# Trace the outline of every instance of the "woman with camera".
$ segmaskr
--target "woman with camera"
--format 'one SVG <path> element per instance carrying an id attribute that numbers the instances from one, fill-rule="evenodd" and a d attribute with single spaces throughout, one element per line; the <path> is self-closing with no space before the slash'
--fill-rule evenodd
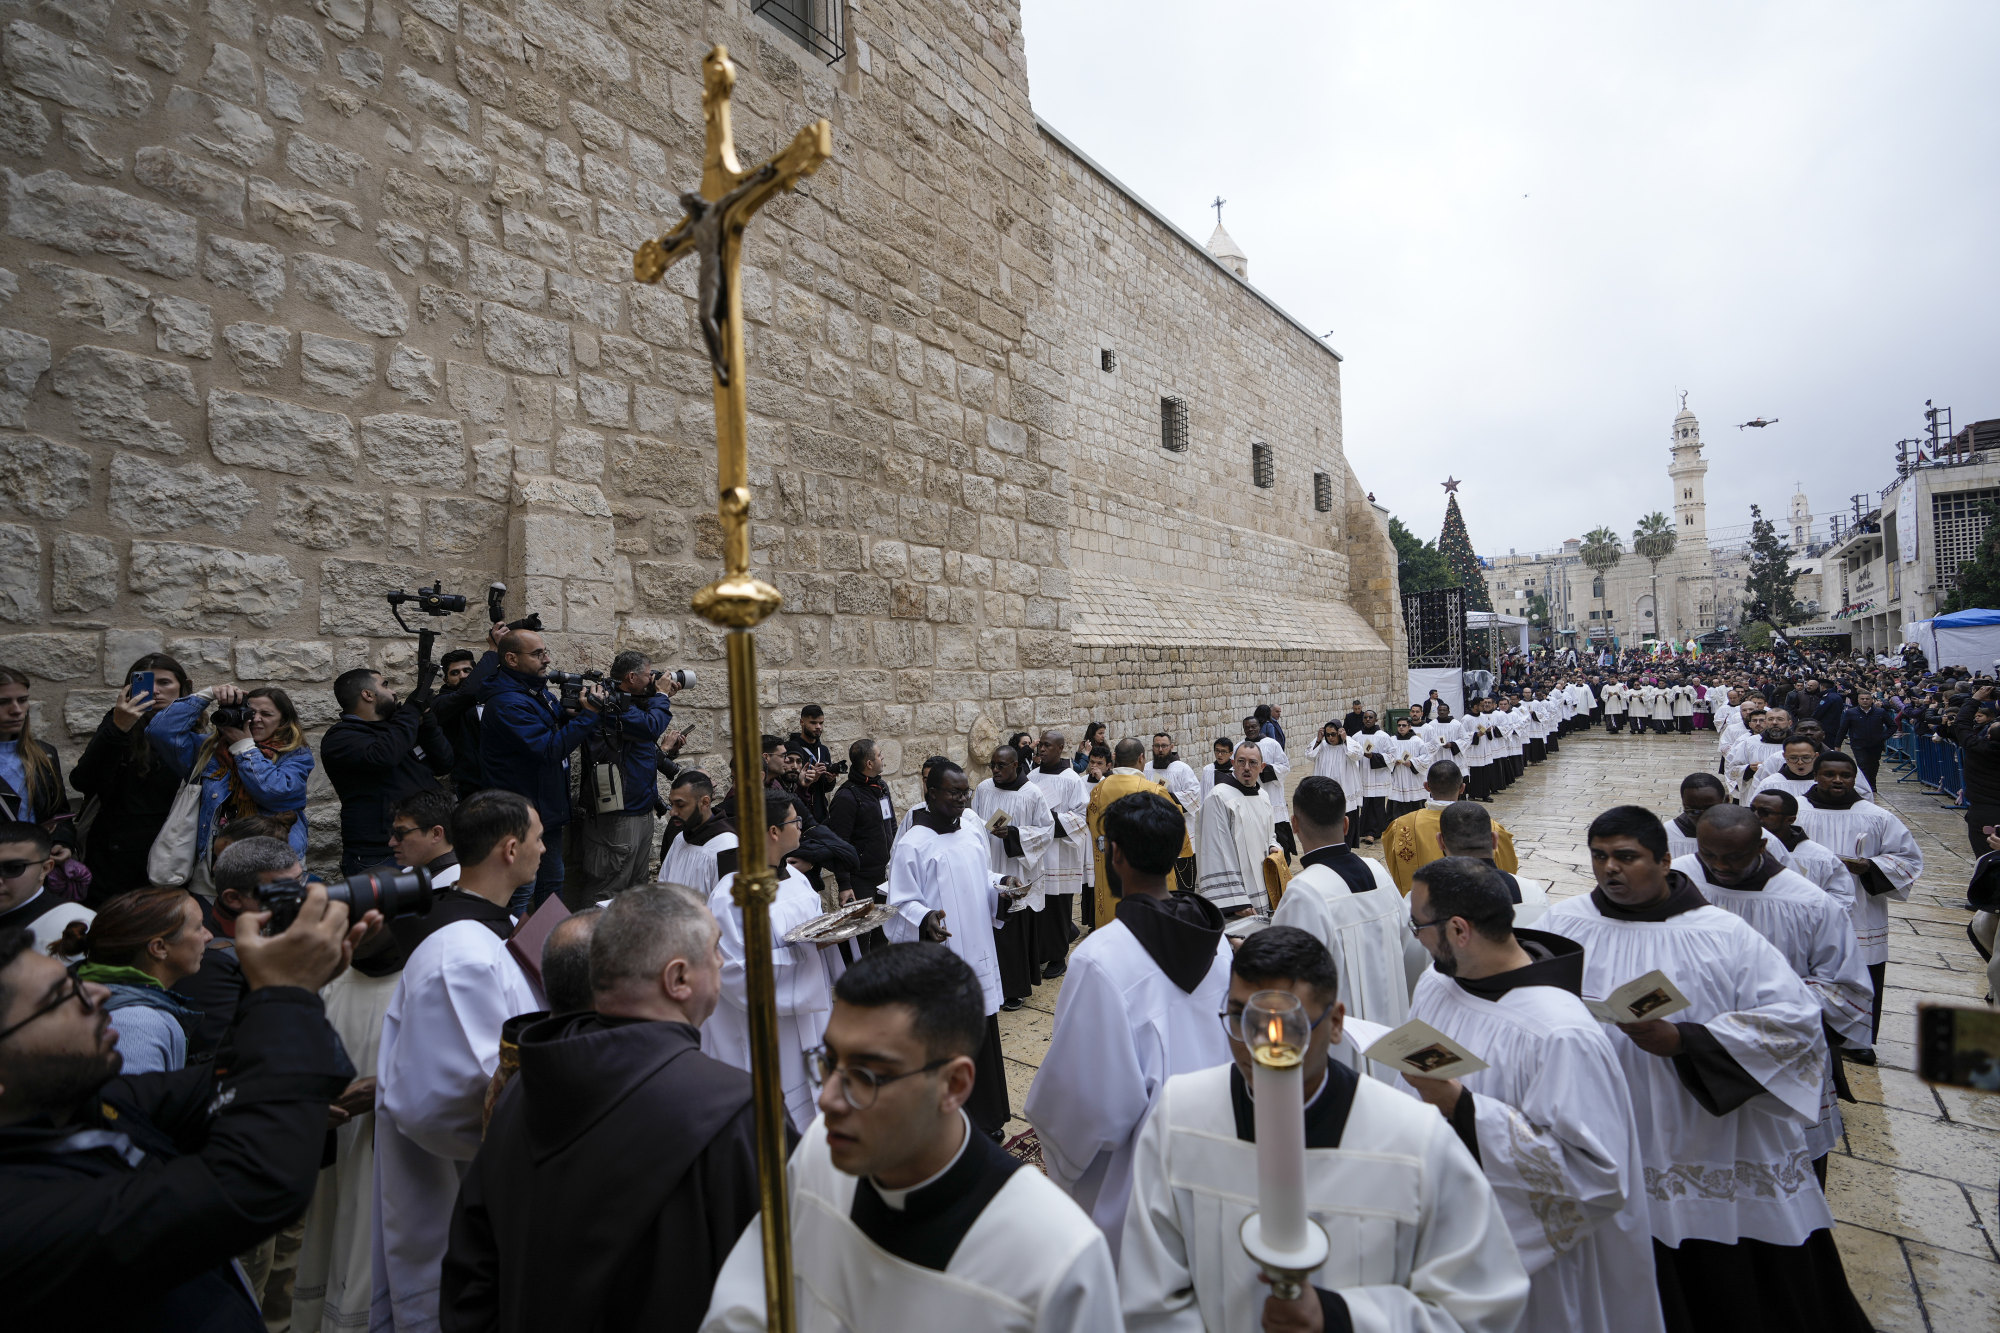
<path id="1" fill-rule="evenodd" d="M 314 760 L 288 693 L 274 686 L 245 691 L 234 684 L 207 687 L 168 706 L 157 715 L 148 729 L 149 741 L 184 781 L 199 775 L 202 790 L 197 812 L 194 876 L 189 886 L 211 897 L 207 869 L 211 842 L 219 826 L 241 816 L 260 815 L 287 821 L 287 842 L 303 858 L 308 843 L 304 812 Z M 211 704 L 216 706 L 213 736 L 202 733 Z"/>
<path id="2" fill-rule="evenodd" d="M 81 982 L 103 984 L 109 993 L 102 1007 L 117 1014 L 112 1022 L 118 1033 L 123 1075 L 179 1070 L 185 1066 L 190 1024 L 202 1016 L 168 988 L 200 970 L 211 933 L 205 928 L 199 902 L 185 890 L 144 888 L 120 895 L 89 923 L 73 923 L 52 951 L 59 957 L 83 955 L 85 961 L 74 971 Z"/>
<path id="3" fill-rule="evenodd" d="M 163 709 L 193 692 L 186 672 L 175 659 L 165 654 L 147 654 L 130 665 L 118 702 L 106 713 L 70 774 L 70 784 L 89 798 L 77 821 L 84 836 L 84 860 L 93 874 L 86 904 L 98 908 L 113 896 L 148 886 L 147 855 L 169 812 L 182 778 L 148 741 L 150 725 Z"/>

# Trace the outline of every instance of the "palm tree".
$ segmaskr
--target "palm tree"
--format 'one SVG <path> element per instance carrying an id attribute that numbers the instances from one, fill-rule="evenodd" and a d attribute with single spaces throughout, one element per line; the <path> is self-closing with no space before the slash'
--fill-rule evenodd
<path id="1" fill-rule="evenodd" d="M 1618 564 L 1623 554 L 1621 540 L 1614 531 L 1603 525 L 1585 534 L 1578 552 L 1583 563 L 1593 571 L 1601 589 L 1604 575 Z M 1608 614 L 1604 614 L 1605 600 L 1600 591 L 1600 620 L 1604 623 L 1607 641 L 1610 636 Z"/>
<path id="2" fill-rule="evenodd" d="M 1655 630 L 1658 635 L 1661 618 L 1657 592 L 1657 566 L 1672 554 L 1677 544 L 1677 534 L 1672 522 L 1664 512 L 1656 511 L 1641 519 L 1633 535 L 1633 552 L 1651 562 Z M 1673 632 L 1678 635 L 1679 627 L 1677 622 Z"/>

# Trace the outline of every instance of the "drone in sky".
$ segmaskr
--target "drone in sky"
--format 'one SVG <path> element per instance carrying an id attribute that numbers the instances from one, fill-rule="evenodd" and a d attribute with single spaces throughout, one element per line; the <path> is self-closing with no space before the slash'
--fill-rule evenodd
<path id="1" fill-rule="evenodd" d="M 1760 417 L 1750 421 L 1738 424 L 1736 429 L 1753 428 L 1762 428 L 1772 425 L 1777 424 L 1779 419 L 1774 418 L 1767 420 Z"/>

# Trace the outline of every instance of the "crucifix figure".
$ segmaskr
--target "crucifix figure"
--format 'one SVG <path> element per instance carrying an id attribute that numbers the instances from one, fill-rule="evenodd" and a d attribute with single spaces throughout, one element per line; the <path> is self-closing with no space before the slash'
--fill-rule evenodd
<path id="1" fill-rule="evenodd" d="M 832 154 L 831 124 L 824 119 L 802 128 L 781 153 L 747 172 L 738 164 L 729 109 L 736 73 L 725 46 L 716 45 L 703 60 L 706 142 L 701 189 L 680 196 L 687 215 L 665 236 L 644 243 L 633 256 L 634 278 L 655 284 L 670 266 L 692 251 L 698 256 L 697 312 L 712 368 L 717 440 L 718 516 L 723 536 L 724 574 L 695 594 L 692 609 L 726 630 L 732 759 L 736 774 L 757 774 L 761 765 L 754 627 L 780 606 L 778 589 L 751 574 L 743 320 L 740 279 L 742 236 L 751 217 L 777 193 L 817 170 Z M 740 846 L 733 898 L 742 915 L 752 1060 L 767 1322 L 772 1333 L 790 1333 L 797 1327 L 786 1185 L 786 1120 L 776 1027 L 770 907 L 778 886 L 763 837 L 751 837 Z M 738 782 L 738 824 L 752 830 L 765 828 L 762 783 Z"/>

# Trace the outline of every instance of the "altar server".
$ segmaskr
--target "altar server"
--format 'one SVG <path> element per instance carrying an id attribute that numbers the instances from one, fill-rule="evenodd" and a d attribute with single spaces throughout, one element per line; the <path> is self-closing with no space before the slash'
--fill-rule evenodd
<path id="1" fill-rule="evenodd" d="M 777 893 L 769 909 L 780 1070 L 786 1108 L 795 1130 L 811 1123 L 814 1097 L 806 1079 L 805 1052 L 819 1043 L 831 1004 L 830 980 L 821 949 L 813 944 L 783 944 L 783 935 L 822 914 L 819 892 L 785 859 L 800 843 L 802 812 L 794 797 L 766 789 L 767 864 L 778 869 Z M 748 1072 L 753 1069 L 743 913 L 734 898 L 735 871 L 719 879 L 706 904 L 720 926 L 721 999 L 701 1028 L 701 1050 L 714 1058 Z"/>
<path id="2" fill-rule="evenodd" d="M 979 1133 L 963 1108 L 977 1091 L 976 1055 L 990 1034 L 984 984 L 961 959 L 935 944 L 899 944 L 867 954 L 841 975 L 823 1046 L 814 1056 L 821 1113 L 793 1151 L 787 1172 L 795 1307 L 799 1333 L 867 1333 L 927 1329 L 960 1333 L 1120 1333 L 1118 1282 L 1102 1232 L 1059 1188 Z M 721 1271 L 702 1328 L 705 1333 L 750 1333 L 767 1328 L 761 1219 L 748 1224 Z"/>
<path id="3" fill-rule="evenodd" d="M 1615 734 L 1623 728 L 1627 709 L 1627 691 L 1623 683 L 1614 680 L 1603 688 L 1601 699 L 1607 733 Z"/>
<path id="4" fill-rule="evenodd" d="M 1425 959 L 1411 932 L 1408 912 L 1386 868 L 1378 861 L 1357 855 L 1345 845 L 1345 796 L 1331 779 L 1314 777 L 1303 780 L 1293 797 L 1294 826 L 1302 849 L 1302 868 L 1289 884 L 1272 918 L 1273 925 L 1289 925 L 1305 930 L 1331 951 L 1339 978 L 1338 996 L 1348 1014 L 1393 1028 L 1408 1018 L 1411 955 L 1421 968 Z"/>
<path id="5" fill-rule="evenodd" d="M 1253 994 L 1267 989 L 1291 991 L 1314 1021 L 1303 1061 L 1308 1213 L 1334 1240 L 1328 1261 L 1308 1276 L 1302 1299 L 1287 1303 L 1272 1296 L 1240 1240 L 1241 1225 L 1255 1209 L 1257 1169 L 1249 1050 L 1234 1037 L 1230 1064 L 1170 1079 L 1139 1137 L 1120 1264 L 1126 1327 L 1135 1333 L 1310 1328 L 1383 1330 L 1387 1333 L 1505 1333 L 1516 1326 L 1528 1295 L 1529 1283 L 1488 1182 L 1449 1126 L 1433 1110 L 1327 1056 L 1344 1028 L 1335 967 L 1325 947 L 1302 930 L 1273 926 L 1249 937 L 1234 955 L 1227 1013 L 1239 1017 Z"/>
<path id="6" fill-rule="evenodd" d="M 983 1135 L 997 1136 L 1011 1115 L 997 1016 L 1002 1000 L 993 926 L 1005 906 L 1000 874 L 992 870 L 986 829 L 969 811 L 970 793 L 964 771 L 947 759 L 934 762 L 926 776 L 925 805 L 913 811 L 911 825 L 893 846 L 887 883 L 887 903 L 898 913 L 882 927 L 892 942 L 943 942 L 966 962 L 981 985 L 986 1016 L 986 1041 L 970 1054 L 978 1074 L 963 1105 Z"/>
<path id="7" fill-rule="evenodd" d="M 1274 836 L 1290 862 L 1296 855 L 1295 841 L 1290 827 L 1284 779 L 1290 768 L 1289 759 L 1283 744 L 1264 732 L 1265 723 L 1254 715 L 1243 718 L 1245 741 L 1259 746 L 1264 762 L 1260 775 L 1260 787 L 1274 808 Z"/>
<path id="8" fill-rule="evenodd" d="M 1102 1228 L 1116 1260 L 1130 1188 L 1133 1142 L 1167 1077 L 1225 1063 L 1231 1057 L 1217 1017 L 1227 997 L 1230 951 L 1224 940 L 1222 912 L 1198 893 L 1171 890 L 1170 878 L 1184 832 L 1179 813 L 1170 802 L 1148 792 L 1124 796 L 1105 812 L 1106 865 L 1119 898 L 1115 920 L 1092 932 L 1078 947 L 1057 1004 L 1051 1041 L 1026 1098 L 1025 1117 L 1037 1130 L 1048 1175 Z"/>
<path id="9" fill-rule="evenodd" d="M 1801 805 L 1789 791 L 1771 790 L 1756 794 L 1749 806 L 1767 832 L 1767 844 L 1779 860 L 1827 893 L 1851 916 L 1855 900 L 1855 880 L 1840 858 L 1830 849 L 1812 840 L 1795 822 Z"/>
<path id="10" fill-rule="evenodd" d="M 1047 905 L 1038 922 L 1044 978 L 1063 976 L 1069 947 L 1078 932 L 1074 923 L 1077 895 L 1082 891 L 1092 858 L 1086 816 L 1090 787 L 1070 763 L 1064 733 L 1048 729 L 1037 743 L 1038 762 L 1028 776 L 1046 797 L 1051 813 L 1053 839 L 1041 873 Z"/>
<path id="11" fill-rule="evenodd" d="M 992 870 L 1028 886 L 1028 891 L 1009 904 L 995 926 L 995 950 L 1001 981 L 1004 1011 L 1019 1010 L 1041 979 L 1036 950 L 1036 920 L 1047 904 L 1041 881 L 1042 869 L 1053 839 L 1053 816 L 1044 793 L 1021 772 L 1019 754 L 1012 746 L 1000 746 L 990 755 L 989 776 L 973 791 L 972 812 L 987 829 L 987 844 Z M 998 828 L 991 827 L 993 819 L 1003 813 L 1007 820 Z"/>
<path id="12" fill-rule="evenodd" d="M 1257 783 L 1264 756 L 1255 742 L 1244 741 L 1234 750 L 1231 773 L 1220 776 L 1203 802 L 1200 820 L 1201 838 L 1197 852 L 1198 890 L 1227 916 L 1251 914 L 1268 915 L 1269 907 L 1263 881 L 1263 862 L 1270 853 L 1280 850 L 1273 831 L 1273 812 Z"/>
<path id="13" fill-rule="evenodd" d="M 1362 804 L 1363 779 L 1360 760 L 1348 747 L 1346 734 L 1336 719 L 1325 724 L 1309 749 L 1314 776 L 1326 777 L 1340 784 L 1346 797 L 1347 841 L 1350 847 L 1359 847 L 1359 816 Z M 1428 738 L 1447 733 L 1456 734 L 1456 723 L 1449 721 L 1450 706 L 1439 704 L 1437 719 L 1425 723 L 1423 730 Z"/>
<path id="14" fill-rule="evenodd" d="M 1888 900 L 1906 901 L 1924 866 L 1920 847 L 1902 821 L 1881 805 L 1861 800 L 1853 787 L 1859 770 L 1853 758 L 1836 750 L 1817 755 L 1814 768 L 1815 786 L 1804 793 L 1797 823 L 1814 840 L 1837 854 L 1853 879 L 1854 897 L 1851 913 L 1861 952 L 1874 986 L 1873 1023 L 1879 1036 L 1888 949 Z M 1860 1061 L 1873 1063 L 1872 1043 Z"/>
<path id="15" fill-rule="evenodd" d="M 734 872 L 739 844 L 733 824 L 713 814 L 714 791 L 711 779 L 702 771 L 688 768 L 674 778 L 668 799 L 674 815 L 683 821 L 663 857 L 657 882 L 681 884 L 694 890 L 706 900 L 722 875 Z"/>
<path id="16" fill-rule="evenodd" d="M 1673 868 L 1688 877 L 1711 903 L 1744 919 L 1781 953 L 1818 999 L 1828 1039 L 1860 1049 L 1872 1046 L 1872 989 L 1846 910 L 1823 891 L 1783 865 L 1765 843 L 1768 836 L 1752 811 L 1739 806 L 1717 806 L 1701 816 L 1697 853 L 1676 860 Z M 1816 1174 L 1824 1188 L 1827 1154 L 1843 1133 L 1834 1075 L 1835 1061 L 1829 1059 L 1822 1082 L 1820 1119 L 1807 1138 Z"/>
<path id="17" fill-rule="evenodd" d="M 1363 796 L 1359 842 L 1366 844 L 1378 841 L 1388 825 L 1387 803 L 1392 785 L 1389 744 L 1391 737 L 1380 729 L 1374 712 L 1367 712 L 1361 730 L 1348 734 L 1348 745 L 1361 774 Z"/>
<path id="18" fill-rule="evenodd" d="M 1677 687 L 1662 684 L 1654 686 L 1650 701 L 1653 730 L 1662 733 L 1672 730 L 1674 725 L 1675 706 L 1678 696 Z"/>
<path id="19" fill-rule="evenodd" d="M 1670 856 L 1676 859 L 1695 852 L 1699 819 L 1708 809 L 1729 803 L 1728 792 L 1721 779 L 1712 774 L 1697 771 L 1684 777 L 1680 785 L 1681 810 L 1664 826 L 1668 840 Z"/>
<path id="20" fill-rule="evenodd" d="M 1798 734 L 1806 728 L 1802 723 L 1783 747 L 1783 764 L 1761 769 L 1751 794 L 1776 789 L 1785 790 L 1796 798 L 1803 798 L 1808 789 L 1815 785 L 1813 766 L 1819 755 L 1826 748 L 1818 738 Z M 1857 772 L 1855 791 L 1861 799 L 1872 800 L 1874 790 L 1865 775 Z"/>
<path id="21" fill-rule="evenodd" d="M 1390 788 L 1386 805 L 1386 814 L 1391 822 L 1402 815 L 1421 808 L 1425 799 L 1424 775 L 1434 755 L 1433 746 L 1414 732 L 1407 717 L 1397 720 L 1395 733 L 1385 749 L 1389 757 Z"/>
<path id="22" fill-rule="evenodd" d="M 1435 964 L 1418 982 L 1410 1014 L 1451 1037 L 1491 1066 L 1460 1079 L 1406 1078 L 1452 1125 L 1489 1180 L 1532 1285 L 1521 1333 L 1568 1333 L 1573 1330 L 1661 1333 L 1664 1327 L 1654 1273 L 1642 1155 L 1626 1080 L 1605 1030 L 1582 1004 L 1583 948 L 1565 937 L 1512 927 L 1514 909 L 1495 871 L 1480 861 L 1451 856 L 1419 869 L 1409 897 L 1412 915 Z"/>
<path id="23" fill-rule="evenodd" d="M 1806 1133 L 1819 1119 L 1825 1048 L 1818 1001 L 1779 952 L 1743 920 L 1710 905 L 1694 882 L 1671 868 L 1664 829 L 1656 816 L 1640 807 L 1622 805 L 1597 816 L 1586 834 L 1597 888 L 1558 904 L 1543 918 L 1543 929 L 1572 938 L 1585 948 L 1584 995 L 1600 997 L 1659 969 L 1692 1006 L 1666 1019 L 1623 1024 L 1612 1042 L 1627 1079 L 1646 1169 L 1655 1263 L 1663 1310 L 1670 1327 L 1772 1333 L 1862 1330 L 1869 1327 L 1848 1286 L 1831 1230 L 1832 1216 L 1812 1169 Z"/>
<path id="24" fill-rule="evenodd" d="M 1763 712 L 1757 727 L 1752 729 L 1731 752 L 1730 763 L 1736 767 L 1739 776 L 1738 789 L 1744 793 L 1753 792 L 1760 777 L 1783 765 L 1784 744 L 1791 737 L 1792 719 L 1785 710 L 1773 708 Z"/>

